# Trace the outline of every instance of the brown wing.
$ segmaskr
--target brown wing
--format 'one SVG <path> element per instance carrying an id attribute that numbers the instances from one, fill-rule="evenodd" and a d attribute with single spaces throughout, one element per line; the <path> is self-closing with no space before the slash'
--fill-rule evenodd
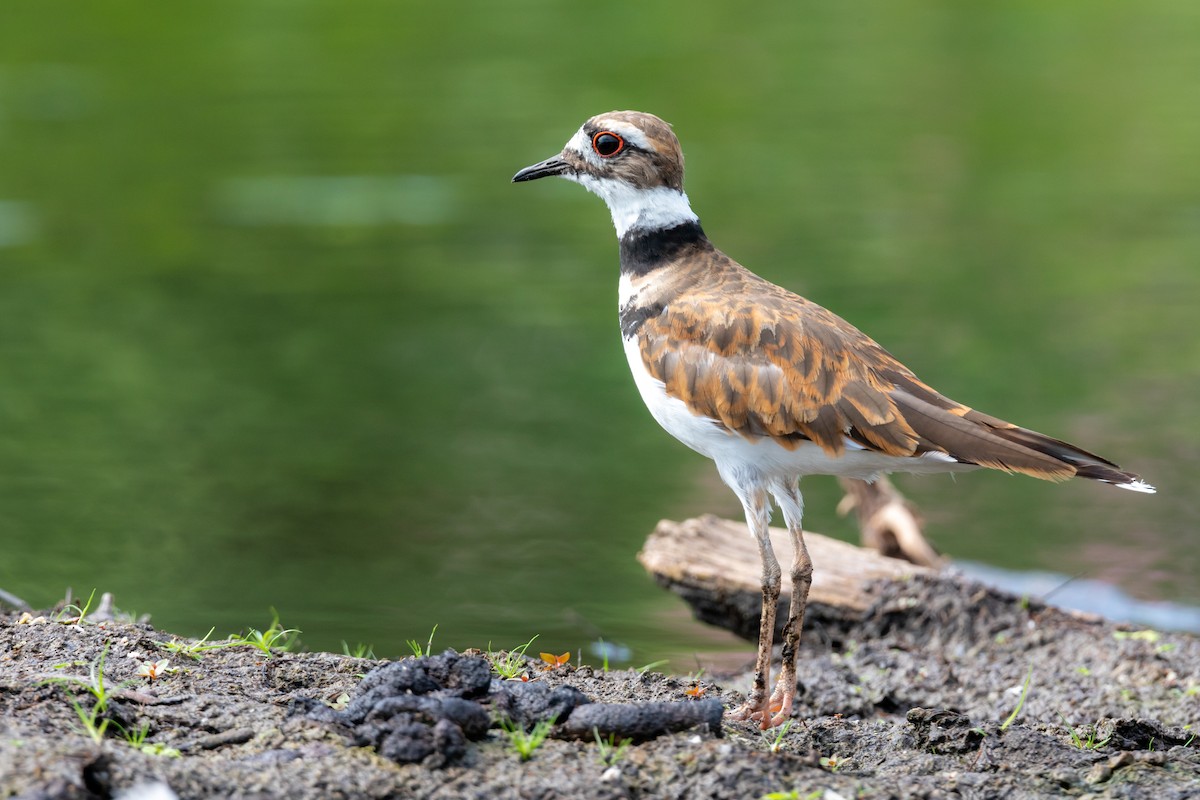
<path id="1" fill-rule="evenodd" d="M 1076 475 L 1124 483 L 1128 474 L 1119 472 L 1111 462 L 1068 444 L 975 411 L 937 393 L 866 335 L 825 309 L 740 269 L 704 284 L 710 288 L 685 290 L 661 305 L 661 313 L 646 316 L 636 331 L 647 371 L 664 383 L 668 394 L 685 402 L 694 413 L 711 418 L 730 430 L 748 437 L 769 437 L 789 448 L 810 440 L 834 456 L 844 452 L 845 436 L 871 450 L 902 457 L 936 450 L 963 462 L 1060 481 Z"/>
<path id="2" fill-rule="evenodd" d="M 668 394 L 684 401 L 693 412 L 717 420 L 728 429 L 748 436 L 769 436 L 788 447 L 810 439 L 832 454 L 842 453 L 846 434 L 874 449 L 896 456 L 915 454 L 919 436 L 904 419 L 890 395 L 893 384 L 880 376 L 884 368 L 904 368 L 871 340 L 823 308 L 762 281 L 744 304 L 729 304 L 728 286 L 721 292 L 691 292 L 670 302 L 658 316 L 646 320 L 638 333 L 644 362 L 649 372 L 664 383 Z"/>

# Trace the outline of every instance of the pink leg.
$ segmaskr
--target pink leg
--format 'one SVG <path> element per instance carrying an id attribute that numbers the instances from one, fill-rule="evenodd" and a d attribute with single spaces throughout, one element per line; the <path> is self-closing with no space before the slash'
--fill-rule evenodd
<path id="1" fill-rule="evenodd" d="M 773 550 L 769 536 L 770 505 L 767 493 L 759 488 L 745 492 L 737 491 L 745 510 L 747 523 L 758 544 L 763 567 L 762 576 L 762 608 L 760 620 L 760 635 L 752 689 L 746 703 L 732 714 L 732 718 L 741 720 L 750 719 L 760 721 L 763 728 L 768 727 L 767 722 L 771 715 L 767 695 L 776 613 L 780 592 L 781 570 Z"/>
<path id="2" fill-rule="evenodd" d="M 812 563 L 803 537 L 802 520 L 803 504 L 797 486 L 793 483 L 773 486 L 772 491 L 779 503 L 787 524 L 794 551 L 791 573 L 792 591 L 788 615 L 783 632 L 782 659 L 781 673 L 768 704 L 768 709 L 774 714 L 769 721 L 770 726 L 778 726 L 790 718 L 797 686 L 796 667 L 798 648 L 812 575 Z M 765 718 L 763 728 L 769 726 Z"/>

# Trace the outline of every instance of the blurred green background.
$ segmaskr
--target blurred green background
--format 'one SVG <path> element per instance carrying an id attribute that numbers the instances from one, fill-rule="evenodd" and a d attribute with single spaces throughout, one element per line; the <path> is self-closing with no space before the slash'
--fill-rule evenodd
<path id="1" fill-rule="evenodd" d="M 273 605 L 312 649 L 362 641 L 393 657 L 438 622 L 441 646 L 517 645 L 536 633 L 547 650 L 575 649 L 599 638 L 626 645 L 640 662 L 715 646 L 716 640 L 646 578 L 633 557 L 657 519 L 739 511 L 710 464 L 673 441 L 647 415 L 627 373 L 616 324 L 617 243 L 602 202 L 564 181 L 510 186 L 515 170 L 555 153 L 587 116 L 621 107 L 652 111 L 674 123 L 688 157 L 688 192 L 712 239 L 752 269 L 835 309 L 950 397 L 1105 454 L 1159 486 L 1154 498 L 1078 482 L 1060 486 L 993 474 L 896 480 L 929 517 L 931 538 L 952 556 L 1113 580 L 1140 597 L 1200 602 L 1197 398 L 1200 394 L 1200 4 L 1173 2 L 844 3 L 662 4 L 327 2 L 89 3 L 7 0 L 0 24 L 0 586 L 40 606 L 96 586 L 168 630 L 196 635 L 266 626 Z M 807 527 L 854 540 L 853 524 L 836 516 L 833 480 L 806 479 Z"/>

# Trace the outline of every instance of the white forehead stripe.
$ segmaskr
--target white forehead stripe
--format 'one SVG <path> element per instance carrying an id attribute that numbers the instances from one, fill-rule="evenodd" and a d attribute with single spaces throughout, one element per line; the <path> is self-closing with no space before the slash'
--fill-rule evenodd
<path id="1" fill-rule="evenodd" d="M 619 135 L 630 145 L 649 151 L 656 151 L 642 131 L 636 127 L 623 122 L 613 121 L 609 123 L 603 120 L 597 120 L 602 129 L 611 131 Z M 581 127 L 568 142 L 565 149 L 572 150 L 586 159 L 593 164 L 598 166 L 604 161 L 594 152 L 591 139 Z"/>
<path id="2" fill-rule="evenodd" d="M 645 150 L 658 150 L 652 146 L 642 130 L 626 122 L 611 120 L 599 119 L 595 122 L 601 129 L 611 131 L 621 136 L 627 143 Z"/>

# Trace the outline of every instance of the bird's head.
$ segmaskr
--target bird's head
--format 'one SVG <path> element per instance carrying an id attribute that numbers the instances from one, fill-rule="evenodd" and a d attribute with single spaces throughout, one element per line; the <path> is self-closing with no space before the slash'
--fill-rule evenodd
<path id="1" fill-rule="evenodd" d="M 619 238 L 632 229 L 649 230 L 667 228 L 697 220 L 683 191 L 683 155 L 678 141 L 669 124 L 651 114 L 633 111 L 616 111 L 593 117 L 585 122 L 559 154 L 521 170 L 512 178 L 513 182 L 522 182 L 550 176 L 560 176 L 578 183 L 604 199 L 610 210 Z"/>

